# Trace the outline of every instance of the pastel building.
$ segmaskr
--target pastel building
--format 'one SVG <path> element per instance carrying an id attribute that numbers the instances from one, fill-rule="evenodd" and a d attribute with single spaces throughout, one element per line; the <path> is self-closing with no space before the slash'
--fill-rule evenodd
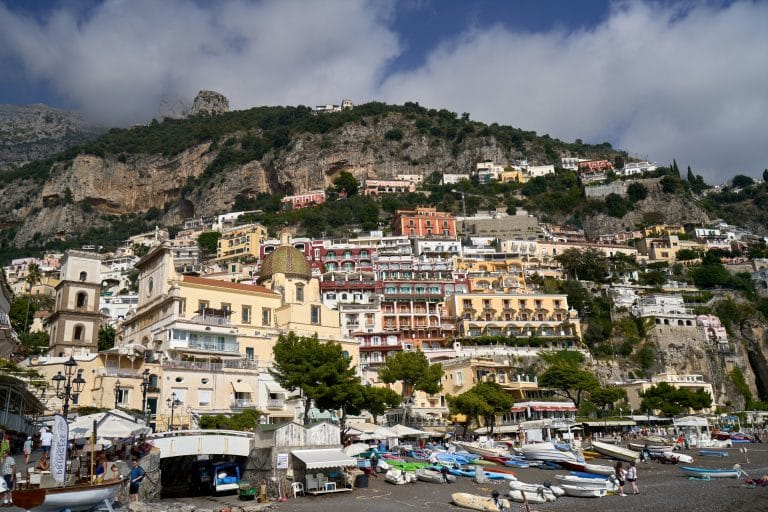
<path id="1" fill-rule="evenodd" d="M 452 238 L 456 238 L 456 220 L 451 214 L 437 211 L 436 208 L 428 207 L 418 207 L 414 210 L 397 210 L 393 219 L 393 227 L 396 235 L 414 237 L 429 237 L 434 236 Z"/>
<path id="2" fill-rule="evenodd" d="M 236 258 L 250 258 L 255 259 L 259 257 L 260 251 L 260 243 L 267 239 L 267 231 L 265 227 L 258 224 L 248 224 L 230 228 L 224 229 L 220 238 L 217 243 L 217 260 L 226 260 Z"/>
<path id="3" fill-rule="evenodd" d="M 321 204 L 326 201 L 326 194 L 324 190 L 320 189 L 321 190 L 313 190 L 305 193 L 286 196 L 281 199 L 282 205 L 294 209 L 298 209 Z"/>
<path id="4" fill-rule="evenodd" d="M 645 413 L 648 411 L 640 411 L 642 399 L 642 394 L 654 386 L 660 383 L 666 383 L 678 389 L 685 389 L 693 392 L 701 390 L 707 393 L 713 398 L 710 407 L 706 407 L 699 411 L 688 411 L 707 413 L 714 411 L 716 404 L 714 397 L 714 390 L 711 383 L 705 381 L 703 376 L 699 374 L 687 374 L 661 373 L 655 375 L 648 380 L 637 380 L 625 383 L 619 385 L 627 391 L 627 398 L 629 403 L 633 410 Z"/>
<path id="5" fill-rule="evenodd" d="M 363 194 L 367 196 L 375 196 L 383 194 L 398 194 L 414 192 L 416 191 L 416 185 L 413 181 L 397 180 L 387 180 L 369 179 L 364 182 Z"/>

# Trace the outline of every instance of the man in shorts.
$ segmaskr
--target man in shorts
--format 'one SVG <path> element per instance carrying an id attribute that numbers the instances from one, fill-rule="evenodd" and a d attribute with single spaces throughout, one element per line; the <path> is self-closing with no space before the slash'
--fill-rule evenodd
<path id="1" fill-rule="evenodd" d="M 137 458 L 133 458 L 131 464 L 129 488 L 130 502 L 138 502 L 139 500 L 138 494 L 141 481 L 143 480 L 145 473 L 139 464 Z"/>

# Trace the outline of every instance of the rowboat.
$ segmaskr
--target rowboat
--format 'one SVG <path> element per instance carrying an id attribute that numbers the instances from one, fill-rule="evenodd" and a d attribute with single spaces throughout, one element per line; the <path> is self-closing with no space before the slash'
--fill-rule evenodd
<path id="1" fill-rule="evenodd" d="M 710 450 L 702 449 L 698 452 L 700 456 L 707 456 L 724 457 L 728 457 L 729 455 L 727 451 L 717 450 Z"/>
<path id="2" fill-rule="evenodd" d="M 640 455 L 638 452 L 611 444 L 596 441 L 592 441 L 592 447 L 598 452 L 604 455 L 620 460 L 630 462 L 634 462 L 638 460 Z"/>
<path id="3" fill-rule="evenodd" d="M 125 480 L 120 479 L 101 483 L 94 483 L 78 484 L 65 487 L 60 487 L 25 489 L 13 490 L 11 497 L 13 505 L 27 511 L 38 512 L 56 512 L 67 509 L 73 512 L 87 511 L 107 501 L 111 505 L 117 496 Z"/>
<path id="4" fill-rule="evenodd" d="M 548 501 L 555 501 L 557 497 L 564 496 L 564 491 L 558 486 L 547 486 L 540 484 L 531 484 L 518 481 L 510 481 L 509 486 L 511 491 L 520 491 L 525 492 L 526 497 L 528 497 L 532 494 L 536 494 L 543 497 Z M 517 501 L 511 494 L 510 495 L 513 501 Z"/>
<path id="5" fill-rule="evenodd" d="M 572 475 L 556 475 L 555 478 L 564 488 L 566 485 L 579 487 L 587 489 L 598 489 L 607 490 L 610 482 L 606 479 L 598 478 L 588 478 Z"/>
<path id="6" fill-rule="evenodd" d="M 612 475 L 615 471 L 613 467 L 604 465 L 587 463 L 584 466 L 584 472 L 591 473 L 599 475 Z"/>
<path id="7" fill-rule="evenodd" d="M 577 462 L 577 456 L 573 453 L 569 451 L 567 452 L 558 450 L 552 443 L 548 443 L 543 443 L 528 444 L 521 446 L 520 450 L 527 459 L 532 460 L 538 460 L 554 462 L 570 461 Z"/>
<path id="8" fill-rule="evenodd" d="M 574 471 L 585 471 L 586 463 L 582 462 L 572 461 L 558 461 L 559 465 L 566 469 Z"/>
<path id="9" fill-rule="evenodd" d="M 493 499 L 488 497 L 466 493 L 453 493 L 451 496 L 453 503 L 460 507 L 483 512 L 499 512 L 499 507 L 494 503 Z M 506 509 L 510 507 L 509 501 L 504 499 L 498 499 L 503 508 Z"/>
<path id="10" fill-rule="evenodd" d="M 679 469 L 683 471 L 683 473 L 689 476 L 700 478 L 739 478 L 743 473 L 740 466 L 738 464 L 730 469 L 715 469 L 687 466 L 681 466 Z"/>
<path id="11" fill-rule="evenodd" d="M 429 468 L 423 468 L 416 471 L 416 480 L 439 484 L 448 483 L 452 483 L 456 481 L 456 476 L 447 473 L 444 477 L 441 471 Z"/>
<path id="12" fill-rule="evenodd" d="M 598 498 L 603 497 L 607 494 L 607 490 L 605 488 L 601 489 L 597 488 L 587 488 L 579 486 L 563 484 L 562 487 L 567 497 L 568 496 L 575 497 L 594 498 Z"/>
<path id="13" fill-rule="evenodd" d="M 510 490 L 508 494 L 511 501 L 522 503 L 526 501 L 530 504 L 539 504 L 557 500 L 556 497 L 551 493 L 547 495 L 539 493 L 535 491 Z"/>
<path id="14" fill-rule="evenodd" d="M 669 459 L 674 459 L 679 463 L 683 463 L 688 464 L 693 463 L 693 457 L 688 455 L 670 451 L 666 451 L 662 454 Z"/>

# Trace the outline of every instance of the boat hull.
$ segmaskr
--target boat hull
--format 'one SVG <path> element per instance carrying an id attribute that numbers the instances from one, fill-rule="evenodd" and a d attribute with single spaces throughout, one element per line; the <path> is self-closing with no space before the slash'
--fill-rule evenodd
<path id="1" fill-rule="evenodd" d="M 584 466 L 584 472 L 589 473 L 608 476 L 614 474 L 615 470 L 613 467 L 598 464 L 594 464 L 586 463 Z"/>
<path id="2" fill-rule="evenodd" d="M 477 495 L 466 493 L 453 493 L 451 497 L 454 504 L 460 507 L 483 512 L 499 512 L 499 507 L 494 503 L 492 499 L 484 496 Z M 506 510 L 510 505 L 508 500 L 499 499 L 499 501 Z"/>
<path id="3" fill-rule="evenodd" d="M 56 512 L 67 509 L 73 512 L 87 511 L 104 502 L 104 500 L 114 501 L 124 482 L 123 480 L 98 484 L 88 484 L 76 485 L 68 487 L 28 489 L 16 490 L 12 491 L 12 501 L 14 505 L 25 510 L 36 512 Z"/>
<path id="4" fill-rule="evenodd" d="M 416 476 L 417 480 L 426 482 L 439 484 L 448 483 L 452 483 L 456 481 L 455 475 L 447 474 L 445 479 L 440 471 L 428 469 L 424 469 L 420 469 L 416 471 Z"/>
<path id="5" fill-rule="evenodd" d="M 632 450 L 624 448 L 611 444 L 593 441 L 592 446 L 594 450 L 603 455 L 627 462 L 636 462 L 639 458 L 640 454 Z"/>
<path id="6" fill-rule="evenodd" d="M 530 504 L 540 504 L 556 500 L 556 497 L 552 494 L 547 495 L 541 494 L 535 491 L 510 490 L 508 494 L 510 500 L 518 503 L 522 503 L 526 501 Z"/>
<path id="7" fill-rule="evenodd" d="M 602 489 L 586 488 L 580 486 L 568 485 L 564 484 L 562 487 L 565 492 L 565 496 L 588 498 L 597 498 L 604 497 L 607 493 L 606 489 Z"/>
<path id="8" fill-rule="evenodd" d="M 691 476 L 699 478 L 705 477 L 712 478 L 738 478 L 742 473 L 740 469 L 716 469 L 682 466 L 680 468 L 686 476 Z"/>

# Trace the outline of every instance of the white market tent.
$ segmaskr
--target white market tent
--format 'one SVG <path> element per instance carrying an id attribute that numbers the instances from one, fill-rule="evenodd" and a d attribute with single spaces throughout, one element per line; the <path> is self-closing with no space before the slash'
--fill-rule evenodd
<path id="1" fill-rule="evenodd" d="M 381 440 L 397 438 L 399 437 L 397 433 L 390 429 L 370 423 L 358 423 L 350 426 L 347 435 L 354 437 L 359 440 Z"/>
<path id="2" fill-rule="evenodd" d="M 427 437 L 431 435 L 429 432 L 424 431 L 409 427 L 404 425 L 399 424 L 389 428 L 390 430 L 396 434 L 398 438 L 407 437 Z"/>
<path id="3" fill-rule="evenodd" d="M 107 412 L 97 413 L 79 417 L 69 425 L 69 439 L 87 439 L 91 437 L 95 420 L 96 423 L 97 435 L 99 439 L 123 439 L 148 434 L 152 431 L 143 421 L 134 419 L 133 417 L 119 410 L 112 410 Z"/>
<path id="4" fill-rule="evenodd" d="M 708 422 L 707 418 L 703 417 L 695 416 L 689 416 L 678 418 L 673 421 L 674 425 L 678 427 L 685 427 L 708 428 Z"/>
<path id="5" fill-rule="evenodd" d="M 357 466 L 357 460 L 349 456 L 339 449 L 307 449 L 305 450 L 294 450 L 290 453 L 303 462 L 307 470 Z"/>

